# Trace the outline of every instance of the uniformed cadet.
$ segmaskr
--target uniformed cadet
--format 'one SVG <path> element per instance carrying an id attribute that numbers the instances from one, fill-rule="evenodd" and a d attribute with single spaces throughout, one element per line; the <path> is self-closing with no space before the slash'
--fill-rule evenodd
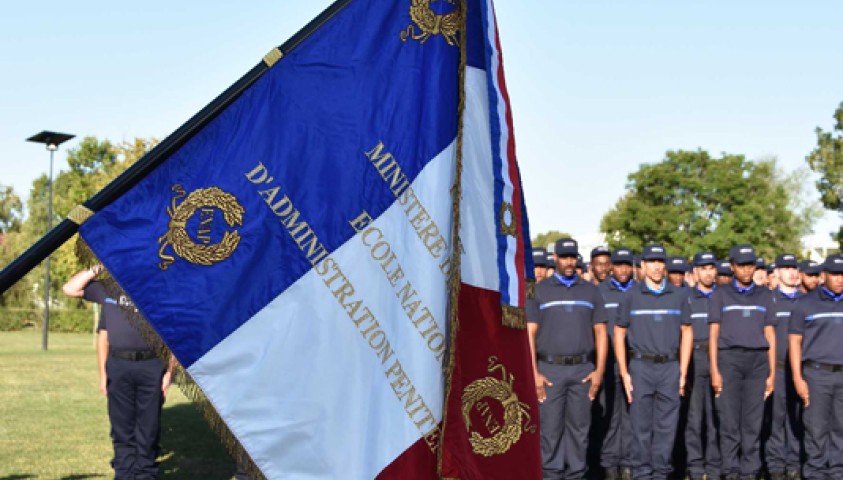
<path id="1" fill-rule="evenodd" d="M 816 289 L 820 282 L 820 274 L 822 270 L 822 266 L 818 262 L 811 260 L 806 260 L 799 263 L 799 268 L 801 284 L 800 289 L 802 293 L 807 293 Z"/>
<path id="2" fill-rule="evenodd" d="M 803 421 L 806 462 L 803 468 L 803 477 L 807 480 L 821 479 L 826 480 L 843 478 L 843 256 L 837 254 L 827 258 L 823 265 L 825 279 L 823 285 L 799 299 L 792 315 L 789 328 L 790 337 L 790 360 L 796 392 L 804 403 Z"/>
<path id="3" fill-rule="evenodd" d="M 753 275 L 753 281 L 756 285 L 761 286 L 767 287 L 768 283 L 767 266 L 765 260 L 761 257 L 757 257 L 756 262 L 755 271 Z"/>
<path id="4" fill-rule="evenodd" d="M 556 274 L 535 286 L 535 297 L 528 302 L 527 315 L 530 343 L 535 362 L 535 380 L 539 405 L 543 475 L 545 479 L 582 479 L 586 472 L 586 458 L 587 440 L 591 419 L 591 402 L 598 394 L 604 373 L 608 345 L 606 327 L 606 314 L 598 288 L 576 275 L 577 242 L 564 237 L 555 243 Z"/>
<path id="5" fill-rule="evenodd" d="M 732 281 L 733 277 L 733 273 L 731 267 L 731 265 L 728 260 L 719 260 L 716 269 L 717 276 L 716 277 L 716 285 L 724 285 L 728 284 Z"/>
<path id="6" fill-rule="evenodd" d="M 591 254 L 590 269 L 592 276 L 592 283 L 598 285 L 604 282 L 608 278 L 611 266 L 611 259 L 610 261 L 611 252 L 606 246 L 599 246 L 592 249 Z"/>
<path id="7" fill-rule="evenodd" d="M 723 473 L 727 479 L 755 479 L 761 468 L 760 441 L 765 399 L 773 392 L 775 377 L 775 336 L 774 321 L 766 314 L 771 308 L 771 291 L 753 284 L 752 278 L 755 271 L 755 250 L 749 245 L 738 245 L 730 249 L 731 267 L 734 273 L 734 281 L 715 290 L 710 301 L 709 316 L 710 332 L 709 336 L 711 379 L 716 398 L 715 403 L 720 423 L 720 442 Z"/>
<path id="8" fill-rule="evenodd" d="M 632 480 L 631 463 L 631 428 L 626 397 L 613 350 L 610 348 L 607 358 L 603 387 L 600 395 L 603 407 L 602 430 L 602 447 L 600 451 L 600 464 L 605 469 L 605 480 L 613 480 L 617 479 Z M 618 309 L 622 300 L 636 283 L 633 277 L 633 252 L 626 248 L 618 248 L 611 253 L 611 276 L 598 286 L 604 300 L 610 344 L 613 345 L 614 329 L 617 322 Z"/>
<path id="9" fill-rule="evenodd" d="M 778 275 L 776 271 L 776 264 L 775 262 L 767 266 L 768 282 L 768 288 L 771 290 L 775 290 L 778 286 Z M 798 278 L 798 273 L 797 276 Z"/>
<path id="10" fill-rule="evenodd" d="M 630 415 L 633 434 L 632 451 L 633 479 L 666 479 L 672 470 L 671 458 L 677 427 L 681 393 L 684 385 L 692 347 L 692 330 L 683 312 L 687 307 L 686 294 L 667 282 L 664 276 L 665 249 L 659 245 L 646 245 L 642 254 L 642 269 L 645 279 L 630 290 L 627 296 L 622 300 L 615 332 L 614 347 L 619 369 L 630 406 Z"/>
<path id="11" fill-rule="evenodd" d="M 545 278 L 552 276 L 555 271 L 555 266 L 553 254 L 552 252 L 547 252 L 546 257 L 546 265 L 547 267 L 546 274 Z"/>
<path id="12" fill-rule="evenodd" d="M 546 251 L 539 249 L 533 249 L 532 254 L 534 268 L 535 282 L 538 283 L 545 279 L 548 275 L 547 268 Z"/>
<path id="13" fill-rule="evenodd" d="M 641 282 L 643 277 L 641 266 L 641 254 L 635 254 L 633 260 L 634 274 L 634 278 L 636 282 Z"/>
<path id="14" fill-rule="evenodd" d="M 797 438 L 797 433 L 801 434 L 798 403 L 787 363 L 789 321 L 797 299 L 800 295 L 796 256 L 792 254 L 782 254 L 777 257 L 775 262 L 778 287 L 773 292 L 772 312 L 768 313 L 776 320 L 776 366 L 775 389 L 771 399 L 772 415 L 770 434 L 765 446 L 765 458 L 768 472 L 771 480 L 797 479 L 800 471 L 800 444 Z"/>
<path id="15" fill-rule="evenodd" d="M 686 259 L 680 256 L 668 256 L 666 263 L 667 279 L 672 285 L 683 289 L 687 288 L 687 284 L 685 280 L 686 273 L 688 269 L 688 265 Z"/>
<path id="16" fill-rule="evenodd" d="M 79 272 L 69 279 L 62 289 L 66 295 L 101 304 L 102 308 L 98 331 L 97 351 L 101 394 L 107 396 L 108 411 L 114 454 L 111 464 L 114 470 L 116 480 L 149 480 L 158 478 L 158 466 L 156 462 L 159 448 L 160 417 L 162 403 L 170 384 L 174 360 L 166 366 L 156 357 L 155 353 L 131 323 L 121 307 L 131 307 L 130 301 L 123 295 L 117 298 L 110 296 L 101 282 L 93 280 L 102 270 L 102 266 L 98 265 Z"/>
<path id="17" fill-rule="evenodd" d="M 699 252 L 694 256 L 693 267 L 696 284 L 688 298 L 689 308 L 687 312 L 693 329 L 693 354 L 686 389 L 686 395 L 689 399 L 685 438 L 688 472 L 691 480 L 702 480 L 706 474 L 709 479 L 719 478 L 721 467 L 719 445 L 718 424 L 714 407 L 714 397 L 711 385 L 709 362 L 709 329 L 708 320 L 710 299 L 716 286 L 715 282 L 717 258 L 712 252 Z"/>

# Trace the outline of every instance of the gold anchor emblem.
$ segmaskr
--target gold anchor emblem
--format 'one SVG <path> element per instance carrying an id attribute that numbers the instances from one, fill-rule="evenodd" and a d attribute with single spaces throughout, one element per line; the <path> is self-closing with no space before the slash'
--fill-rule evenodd
<path id="1" fill-rule="evenodd" d="M 456 0 L 412 0 L 409 13 L 413 23 L 400 33 L 400 38 L 405 43 L 409 37 L 423 44 L 433 35 L 442 35 L 448 45 L 455 46 L 459 44 L 457 37 L 462 25 L 462 12 Z M 455 6 L 454 10 L 443 14 L 437 14 L 431 7 L 432 1 L 443 1 Z M 421 32 L 416 32 L 416 26 Z"/>

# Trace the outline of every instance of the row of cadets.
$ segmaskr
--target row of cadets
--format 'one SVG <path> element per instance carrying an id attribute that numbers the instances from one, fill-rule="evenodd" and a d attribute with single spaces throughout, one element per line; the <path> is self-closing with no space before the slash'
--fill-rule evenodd
<path id="1" fill-rule="evenodd" d="M 824 283 L 798 300 L 789 321 L 790 362 L 795 390 L 803 402 L 804 449 L 807 458 L 803 470 L 803 476 L 806 480 L 843 478 L 843 347 L 843 256 L 838 254 L 828 257 L 823 265 L 825 279 Z"/>
<path id="2" fill-rule="evenodd" d="M 596 286 L 583 280 L 576 272 L 578 246 L 576 240 L 565 238 L 556 241 L 554 259 L 557 271 L 550 277 L 536 285 L 534 298 L 528 300 L 526 310 L 531 350 L 534 360 L 534 374 L 539 402 L 540 428 L 543 477 L 547 479 L 583 479 L 587 469 L 586 455 L 588 435 L 591 422 L 591 404 L 600 388 L 603 379 L 608 345 L 604 304 Z"/>

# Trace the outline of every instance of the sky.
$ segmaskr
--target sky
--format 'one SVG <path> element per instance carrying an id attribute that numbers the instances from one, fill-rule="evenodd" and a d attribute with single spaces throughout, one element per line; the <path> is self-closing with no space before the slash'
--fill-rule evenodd
<path id="1" fill-rule="evenodd" d="M 806 168 L 805 157 L 816 145 L 815 128 L 832 129 L 834 111 L 843 100 L 843 69 L 839 29 L 843 22 L 843 11 L 837 1 L 729 1 L 687 2 L 652 0 L 646 2 L 549 0 L 497 1 L 497 13 L 514 121 L 515 138 L 532 233 L 559 230 L 582 236 L 598 232 L 601 217 L 623 195 L 628 175 L 644 163 L 660 162 L 668 150 L 703 149 L 713 154 L 744 154 L 752 160 L 776 155 L 785 172 Z M 56 154 L 55 172 L 67 168 L 65 153 L 87 135 L 118 142 L 139 137 L 166 137 L 327 6 L 325 0 L 236 2 L 212 0 L 121 2 L 63 2 L 50 0 L 4 4 L 0 31 L 0 185 L 10 185 L 26 199 L 33 180 L 49 170 L 49 155 L 42 145 L 24 141 L 44 129 L 75 134 Z M 825 236 L 840 225 L 840 216 L 829 211 L 815 226 L 815 233 Z M 809 194 L 816 198 L 813 174 L 805 173 Z"/>

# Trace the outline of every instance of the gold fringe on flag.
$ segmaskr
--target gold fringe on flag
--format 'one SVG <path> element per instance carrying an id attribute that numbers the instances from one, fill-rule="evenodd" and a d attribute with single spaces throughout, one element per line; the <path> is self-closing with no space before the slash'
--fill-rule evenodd
<path id="1" fill-rule="evenodd" d="M 522 330 L 526 328 L 526 322 L 524 309 L 505 304 L 502 304 L 502 324 L 507 327 Z"/>

